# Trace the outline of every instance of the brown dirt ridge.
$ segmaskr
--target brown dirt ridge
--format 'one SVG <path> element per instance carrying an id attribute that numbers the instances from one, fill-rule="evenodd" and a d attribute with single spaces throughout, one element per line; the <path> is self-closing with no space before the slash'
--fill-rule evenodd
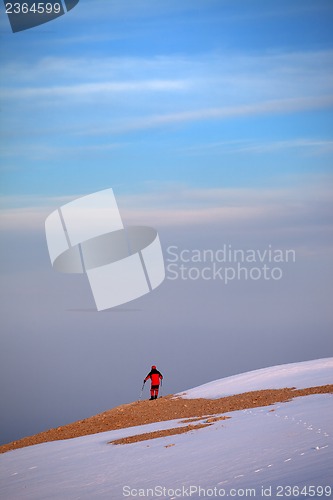
<path id="1" fill-rule="evenodd" d="M 290 388 L 261 390 L 215 399 L 186 399 L 170 395 L 153 401 L 145 400 L 123 405 L 106 411 L 97 415 L 60 427 L 52 429 L 0 446 L 0 454 L 16 449 L 47 442 L 73 438 L 108 431 L 175 419 L 194 419 L 199 420 L 211 417 L 213 422 L 215 416 L 234 411 L 272 405 L 276 403 L 289 401 L 294 398 L 315 394 L 333 393 L 333 384 L 303 389 Z M 168 433 L 145 438 L 160 437 L 167 435 L 172 435 L 175 429 L 168 429 Z M 197 426 L 191 425 L 185 427 L 190 431 L 195 427 L 202 428 L 201 423 Z M 137 441 L 141 439 L 139 434 Z"/>
<path id="2" fill-rule="evenodd" d="M 130 444 L 136 442 L 159 438 L 168 436 L 173 435 L 185 433 L 209 426 L 213 424 L 214 422 L 231 418 L 226 416 L 219 416 L 221 417 L 197 417 L 192 419 L 182 420 L 181 423 L 189 423 L 191 424 L 184 427 L 178 427 L 150 432 L 131 436 L 115 440 L 110 442 L 110 444 Z M 203 419 L 204 418 L 204 422 L 193 425 L 192 422 L 198 421 Z"/>

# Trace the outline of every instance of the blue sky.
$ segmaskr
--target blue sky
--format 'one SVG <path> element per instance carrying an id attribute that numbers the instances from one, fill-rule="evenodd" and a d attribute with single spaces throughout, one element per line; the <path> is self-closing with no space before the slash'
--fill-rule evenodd
<path id="1" fill-rule="evenodd" d="M 2 331 L 0 338 L 0 392 L 4 410 L 1 416 L 4 441 L 92 415 L 117 404 L 135 400 L 148 368 L 155 363 L 165 376 L 165 392 L 176 392 L 222 377 L 262 367 L 332 355 L 332 206 L 333 4 L 331 0 L 81 0 L 71 12 L 40 27 L 13 34 L 1 3 L 0 18 L 0 157 L 1 177 L 0 246 Z M 182 249 L 222 248 L 224 244 L 243 249 L 286 248 L 296 250 L 296 263 L 285 266 L 281 281 L 239 281 L 226 286 L 214 281 L 165 281 L 157 290 L 123 307 L 100 314 L 95 311 L 91 292 L 83 276 L 62 275 L 51 268 L 45 240 L 44 222 L 47 216 L 67 200 L 112 187 L 125 224 L 151 225 L 158 230 L 164 252 L 170 245 Z"/>
<path id="2" fill-rule="evenodd" d="M 329 173 L 332 160 L 332 29 L 333 8 L 330 1 L 255 2 L 213 0 L 176 2 L 81 0 L 80 4 L 67 15 L 40 27 L 13 35 L 3 12 L 1 19 L 2 54 L 1 100 L 2 152 L 2 193 L 10 198 L 22 195 L 49 196 L 74 195 L 113 185 L 121 193 L 147 191 L 146 183 L 177 183 L 191 187 L 267 186 L 290 182 L 290 174 Z"/>

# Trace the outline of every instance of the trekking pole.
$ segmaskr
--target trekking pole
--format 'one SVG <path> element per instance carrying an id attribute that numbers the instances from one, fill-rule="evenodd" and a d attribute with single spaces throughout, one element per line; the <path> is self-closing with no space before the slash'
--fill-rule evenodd
<path id="1" fill-rule="evenodd" d="M 144 388 L 145 382 L 143 382 L 143 384 L 140 395 L 139 400 L 143 399 L 142 398 Z"/>

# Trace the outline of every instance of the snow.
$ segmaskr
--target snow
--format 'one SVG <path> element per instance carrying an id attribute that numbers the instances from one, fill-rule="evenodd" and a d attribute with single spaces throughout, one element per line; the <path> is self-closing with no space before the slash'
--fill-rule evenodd
<path id="1" fill-rule="evenodd" d="M 323 385 L 333 383 L 333 358 L 322 359 L 290 364 L 286 364 L 257 370 L 229 377 L 205 384 L 181 393 L 182 397 L 193 399 L 194 398 L 217 398 L 251 391 L 267 389 L 276 389 L 288 387 L 294 387 L 298 389 Z"/>
<path id="2" fill-rule="evenodd" d="M 177 421 L 171 421 L 112 431 L 74 439 L 43 444 L 9 452 L 0 456 L 0 498 L 8 500 L 82 499 L 165 498 L 216 498 L 224 496 L 265 498 L 263 492 L 272 498 L 286 497 L 293 498 L 328 498 L 332 496 L 333 460 L 333 421 L 332 417 L 333 397 L 330 393 L 308 396 L 271 406 L 228 413 L 230 419 L 217 422 L 208 427 L 188 433 L 125 445 L 110 445 L 109 441 L 125 436 L 183 425 Z M 312 380 L 323 385 L 331 382 L 330 372 L 333 360 L 323 360 L 271 368 L 247 374 L 256 389 L 260 388 L 263 381 L 290 386 L 298 384 L 302 387 L 315 385 Z M 245 374 L 225 379 L 227 389 L 241 387 L 246 378 Z M 207 387 L 216 398 L 223 387 L 223 381 L 219 380 L 201 387 L 206 389 L 200 394 L 207 394 Z M 289 487 L 294 487 L 294 494 L 289 494 Z M 255 377 L 260 385 L 255 386 Z"/>

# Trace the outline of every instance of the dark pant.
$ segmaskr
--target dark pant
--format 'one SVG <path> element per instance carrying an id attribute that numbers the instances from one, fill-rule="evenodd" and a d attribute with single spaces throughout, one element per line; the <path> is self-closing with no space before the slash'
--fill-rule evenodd
<path id="1" fill-rule="evenodd" d="M 158 396 L 159 389 L 159 385 L 151 385 L 150 394 L 151 392 L 151 398 L 157 398 Z"/>

